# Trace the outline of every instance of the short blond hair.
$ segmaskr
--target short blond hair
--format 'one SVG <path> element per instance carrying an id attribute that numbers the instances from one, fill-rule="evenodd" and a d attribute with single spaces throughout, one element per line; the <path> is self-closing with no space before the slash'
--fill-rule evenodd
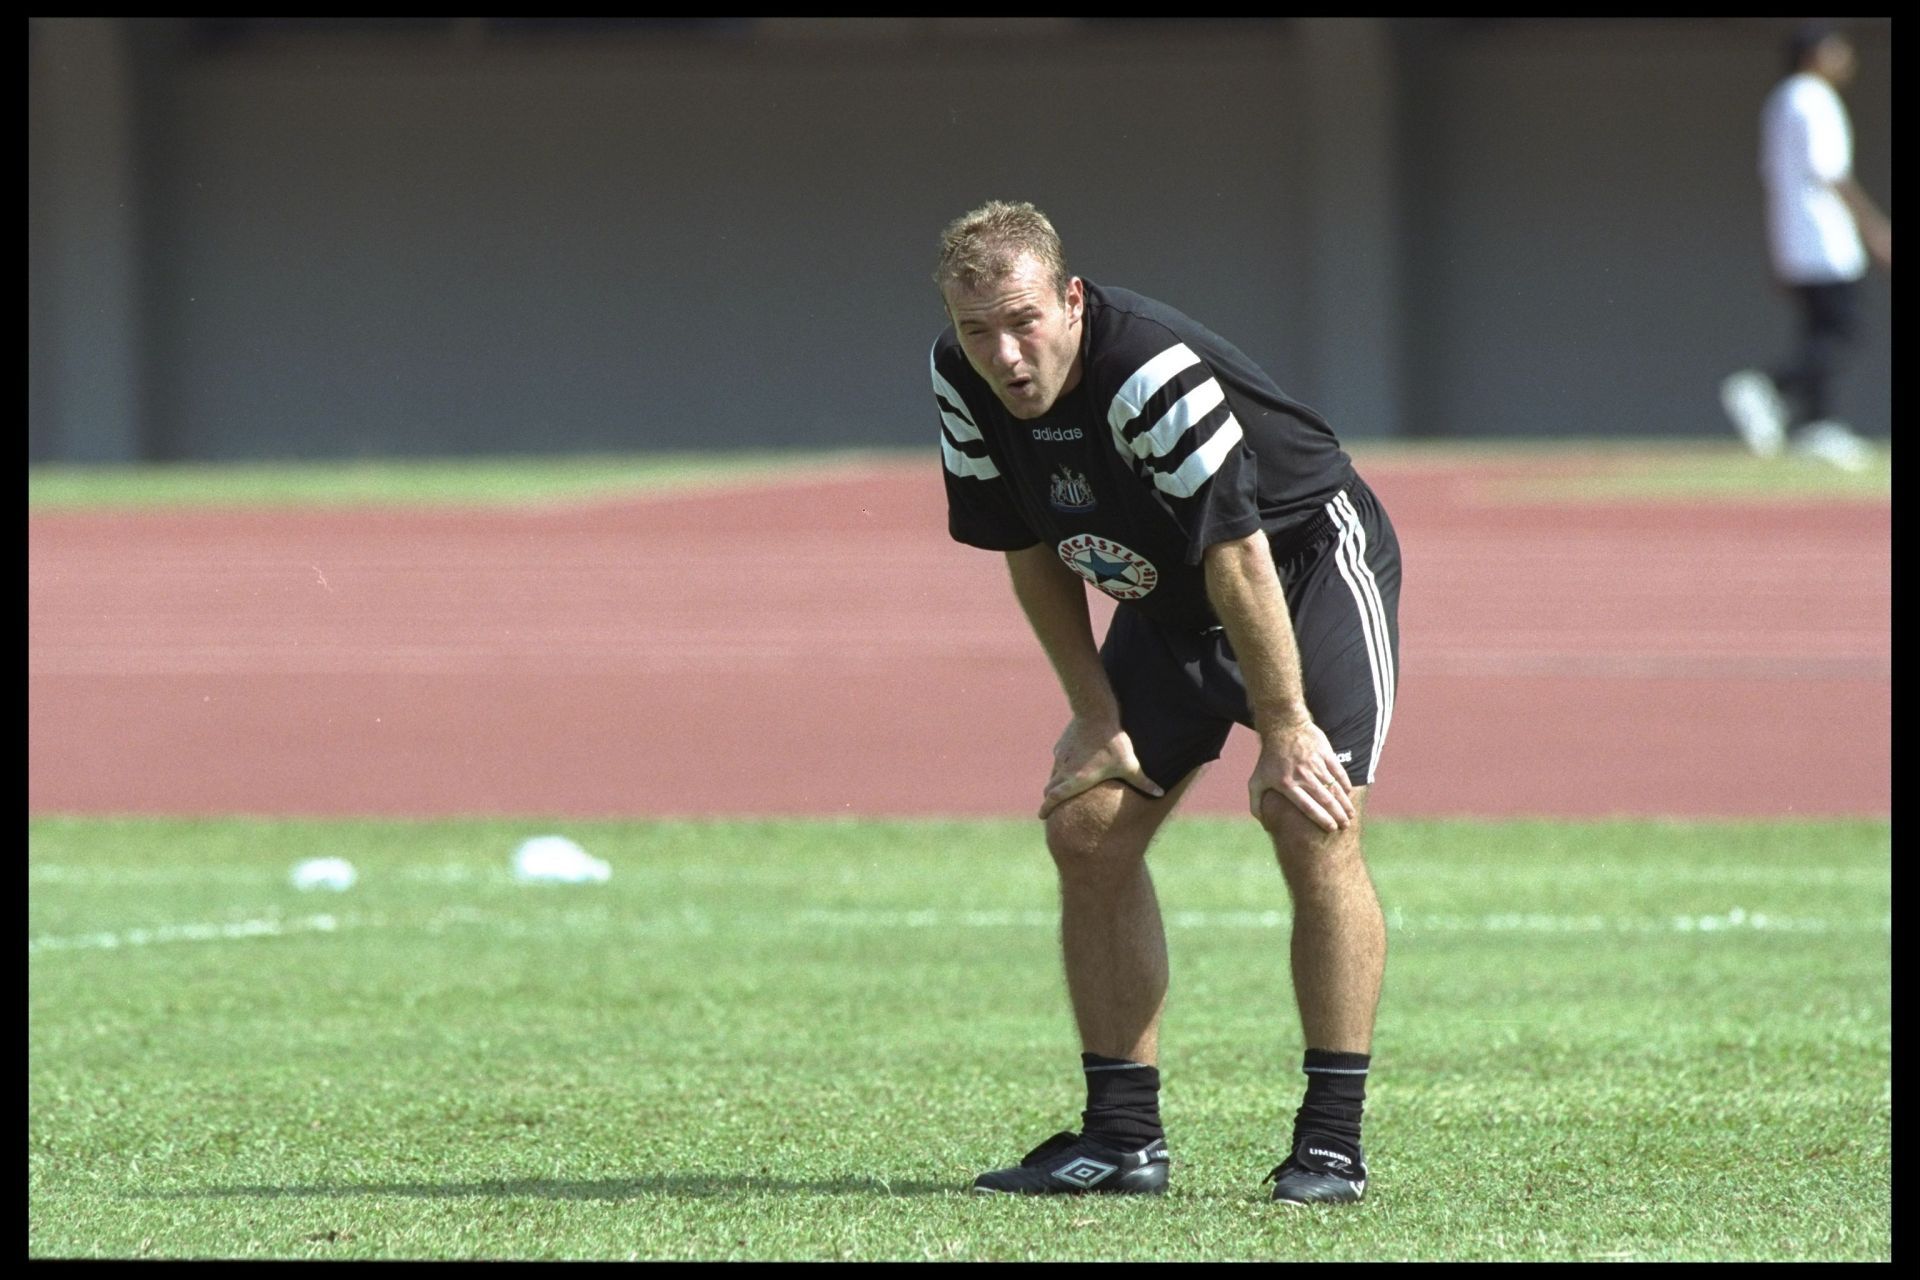
<path id="1" fill-rule="evenodd" d="M 1012 272 L 1022 255 L 1030 254 L 1049 272 L 1057 295 L 1064 297 L 1069 279 L 1059 236 L 1048 218 L 1031 203 L 993 200 L 951 222 L 942 233 L 940 260 L 933 279 L 942 292 L 951 281 L 971 291 L 999 281 Z"/>

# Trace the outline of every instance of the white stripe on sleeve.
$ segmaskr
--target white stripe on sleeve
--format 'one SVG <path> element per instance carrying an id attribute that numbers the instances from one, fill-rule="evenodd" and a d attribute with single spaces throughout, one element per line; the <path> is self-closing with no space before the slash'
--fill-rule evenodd
<path id="1" fill-rule="evenodd" d="M 940 414 L 942 421 L 955 440 L 963 442 L 981 441 L 983 437 L 977 428 L 969 421 L 941 407 Z"/>
<path id="2" fill-rule="evenodd" d="M 972 441 L 982 439 L 979 429 L 970 417 L 964 400 L 951 383 L 940 374 L 930 359 L 930 371 L 933 390 L 937 398 L 945 399 L 946 404 L 941 406 L 941 415 L 959 441 Z"/>
<path id="3" fill-rule="evenodd" d="M 999 477 L 1000 473 L 990 458 L 971 456 L 958 449 L 947 438 L 947 432 L 959 443 L 984 441 L 980 430 L 970 417 L 963 399 L 951 383 L 939 373 L 935 360 L 938 343 L 929 355 L 930 375 L 941 419 L 945 427 L 941 442 L 944 463 L 948 471 L 963 478 L 990 479 Z"/>
<path id="4" fill-rule="evenodd" d="M 1210 378 L 1175 403 L 1151 430 L 1136 436 L 1132 443 L 1132 453 L 1141 458 L 1166 456 L 1186 432 L 1225 401 L 1224 392 L 1217 380 Z"/>
<path id="5" fill-rule="evenodd" d="M 989 479 L 1000 477 L 1000 473 L 990 458 L 970 456 L 959 451 L 943 434 L 941 444 L 946 469 L 954 475 L 964 478 Z"/>
<path id="6" fill-rule="evenodd" d="M 1242 440 L 1243 432 L 1236 418 L 1229 416 L 1224 423 L 1171 474 L 1155 471 L 1153 477 L 1155 485 L 1161 490 L 1177 498 L 1191 497 L 1218 469 L 1226 457 Z"/>
<path id="7" fill-rule="evenodd" d="M 1183 343 L 1177 343 L 1149 360 L 1122 385 L 1110 405 L 1108 419 L 1118 445 L 1123 453 L 1129 452 L 1121 432 L 1139 415 L 1143 406 L 1169 381 L 1182 371 L 1200 362 L 1200 358 Z"/>

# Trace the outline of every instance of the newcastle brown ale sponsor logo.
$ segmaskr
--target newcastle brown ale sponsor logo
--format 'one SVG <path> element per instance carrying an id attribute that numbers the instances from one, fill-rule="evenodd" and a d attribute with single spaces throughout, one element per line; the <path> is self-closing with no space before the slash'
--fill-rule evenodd
<path id="1" fill-rule="evenodd" d="M 1119 543 L 1092 535 L 1078 535 L 1059 542 L 1057 549 L 1063 562 L 1102 591 L 1119 600 L 1138 600 L 1149 594 L 1157 584 L 1159 575 L 1155 566 L 1144 557 Z"/>

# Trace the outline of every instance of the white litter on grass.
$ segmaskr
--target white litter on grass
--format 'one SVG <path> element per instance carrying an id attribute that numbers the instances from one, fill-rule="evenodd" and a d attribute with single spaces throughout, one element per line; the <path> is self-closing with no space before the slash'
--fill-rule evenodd
<path id="1" fill-rule="evenodd" d="M 588 855 L 582 847 L 564 836 L 548 835 L 530 838 L 522 843 L 513 854 L 512 866 L 515 879 L 523 883 L 606 883 L 610 878 L 610 867 L 606 862 Z"/>
<path id="2" fill-rule="evenodd" d="M 357 872 L 349 862 L 340 858 L 335 857 L 304 860 L 293 868 L 290 879 L 294 888 L 303 891 L 324 890 L 342 892 L 352 887 L 357 879 Z"/>

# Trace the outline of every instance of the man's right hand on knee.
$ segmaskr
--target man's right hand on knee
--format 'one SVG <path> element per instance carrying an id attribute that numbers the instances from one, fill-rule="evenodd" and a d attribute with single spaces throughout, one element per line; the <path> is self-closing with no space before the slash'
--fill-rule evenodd
<path id="1" fill-rule="evenodd" d="M 1054 748 L 1054 767 L 1047 782 L 1038 816 L 1044 820 L 1061 804 L 1107 780 L 1119 780 L 1156 799 L 1165 796 L 1164 789 L 1145 775 L 1129 736 L 1116 723 L 1077 717 L 1070 721 Z"/>

